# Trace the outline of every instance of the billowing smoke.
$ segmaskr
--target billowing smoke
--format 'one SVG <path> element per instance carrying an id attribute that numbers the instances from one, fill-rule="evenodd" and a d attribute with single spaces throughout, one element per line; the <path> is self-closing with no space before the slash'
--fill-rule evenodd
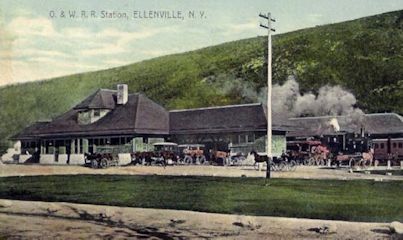
<path id="1" fill-rule="evenodd" d="M 317 127 L 320 128 L 332 129 L 335 133 L 341 130 L 346 130 L 358 132 L 363 127 L 365 119 L 363 111 L 356 107 L 357 100 L 353 94 L 345 90 L 339 86 L 324 86 L 320 88 L 317 95 L 310 92 L 303 94 L 300 92 L 299 85 L 293 77 L 289 77 L 287 81 L 282 85 L 274 84 L 272 91 L 272 114 L 274 122 L 287 122 L 287 119 L 294 117 L 323 116 L 345 116 L 340 119 L 345 129 L 340 128 L 339 122 L 335 117 L 330 120 L 325 120 Z M 265 88 L 260 90 L 258 100 L 265 105 L 267 104 L 267 88 Z"/>
<path id="2" fill-rule="evenodd" d="M 354 95 L 340 86 L 324 86 L 319 89 L 317 95 L 310 92 L 301 94 L 298 82 L 291 75 L 283 85 L 273 84 L 272 95 L 272 113 L 274 120 L 281 121 L 294 117 L 321 116 L 347 116 L 345 120 L 351 127 L 356 128 L 363 124 L 364 114 L 359 108 L 355 107 L 357 101 Z M 259 101 L 265 105 L 267 104 L 267 88 L 262 88 L 257 92 L 252 84 L 240 78 L 231 77 L 224 75 L 216 78 L 223 83 L 220 87 L 222 91 L 226 93 L 235 92 L 241 96 L 245 100 L 251 102 Z M 329 127 L 332 127 L 329 122 Z"/>
<path id="3" fill-rule="evenodd" d="M 338 116 L 342 115 L 353 116 L 359 116 L 363 114 L 361 110 L 355 107 L 357 101 L 354 95 L 339 86 L 324 86 L 320 88 L 317 95 L 310 92 L 303 94 L 300 92 L 299 85 L 293 77 L 289 77 L 287 81 L 282 85 L 274 84 L 272 91 L 272 110 L 274 115 L 281 119 L 286 119 L 291 117 L 312 116 Z M 264 104 L 267 104 L 267 88 L 263 88 L 260 92 L 258 100 Z"/>

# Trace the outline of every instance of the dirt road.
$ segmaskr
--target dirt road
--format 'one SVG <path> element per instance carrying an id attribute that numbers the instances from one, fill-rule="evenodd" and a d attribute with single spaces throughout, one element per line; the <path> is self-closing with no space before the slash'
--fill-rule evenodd
<path id="1" fill-rule="evenodd" d="M 76 174 L 113 174 L 136 175 L 186 175 L 209 176 L 242 177 L 240 176 L 253 177 L 265 177 L 265 172 L 255 170 L 252 166 L 236 167 L 208 166 L 168 166 L 165 168 L 157 166 L 139 166 L 111 167 L 107 169 L 93 169 L 81 166 L 62 166 L 40 165 L 26 165 L 4 164 L 0 166 L 0 177 L 9 176 L 47 175 Z M 296 171 L 290 172 L 272 172 L 272 177 L 277 178 L 291 178 L 314 179 L 339 179 L 343 180 L 356 179 L 398 180 L 403 180 L 403 176 L 396 176 L 376 175 L 357 173 L 349 173 L 348 169 L 337 169 L 321 168 L 313 166 L 299 166 Z"/>

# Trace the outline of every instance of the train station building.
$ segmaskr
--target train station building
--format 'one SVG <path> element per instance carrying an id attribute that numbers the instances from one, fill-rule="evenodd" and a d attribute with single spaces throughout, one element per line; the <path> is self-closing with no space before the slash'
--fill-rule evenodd
<path id="1" fill-rule="evenodd" d="M 264 106 L 260 103 L 168 111 L 162 106 L 140 93 L 129 94 L 127 85 L 119 84 L 116 90 L 100 89 L 65 113 L 50 121 L 42 122 L 35 122 L 10 139 L 21 142 L 21 151 L 19 162 L 31 161 L 46 164 L 84 164 L 84 153 L 92 153 L 110 149 L 118 153 L 119 159 L 122 164 L 131 162 L 130 153 L 152 150 L 153 143 L 165 141 L 174 142 L 180 144 L 205 144 L 206 151 L 213 150 L 226 151 L 230 150 L 247 152 L 253 149 L 264 153 L 267 122 Z M 287 126 L 273 124 L 273 152 L 279 154 L 286 148 L 286 136 Z"/>

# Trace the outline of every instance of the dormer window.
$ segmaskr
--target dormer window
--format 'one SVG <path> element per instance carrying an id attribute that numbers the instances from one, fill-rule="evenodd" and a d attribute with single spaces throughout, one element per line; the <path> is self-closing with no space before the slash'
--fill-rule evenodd
<path id="1" fill-rule="evenodd" d="M 77 120 L 80 125 L 85 125 L 93 123 L 97 121 L 103 117 L 108 113 L 111 111 L 108 109 L 86 109 L 88 110 L 80 111 L 78 113 Z"/>

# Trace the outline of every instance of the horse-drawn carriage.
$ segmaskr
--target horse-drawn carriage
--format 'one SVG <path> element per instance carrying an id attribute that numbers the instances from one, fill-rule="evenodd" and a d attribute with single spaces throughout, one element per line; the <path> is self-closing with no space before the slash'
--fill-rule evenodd
<path id="1" fill-rule="evenodd" d="M 296 161 L 288 158 L 286 154 L 282 154 L 282 156 L 280 157 L 273 157 L 269 162 L 269 166 L 271 171 L 295 171 L 298 165 Z M 267 168 L 268 157 L 265 153 L 261 154 L 260 154 L 253 150 L 249 153 L 254 156 L 255 161 L 254 166 L 255 169 L 258 170 L 265 164 Z"/>
<path id="2" fill-rule="evenodd" d="M 119 164 L 119 159 L 118 154 L 119 150 L 115 148 L 111 147 L 101 147 L 101 146 L 97 148 L 97 152 L 93 153 L 86 153 L 84 154 L 85 160 L 85 165 L 89 165 L 93 168 L 106 168 L 112 166 L 118 166 Z"/>
<path id="3" fill-rule="evenodd" d="M 290 159 L 294 160 L 299 163 L 303 163 L 305 165 L 315 165 L 322 166 L 326 164 L 327 160 L 331 160 L 332 165 L 353 167 L 356 166 L 367 167 L 371 165 L 374 158 L 374 153 L 369 147 L 365 148 L 366 145 L 371 146 L 367 143 L 361 145 L 359 149 L 357 146 L 343 149 L 340 145 L 336 148 L 333 147 L 332 153 L 329 149 L 325 144 L 320 141 L 316 140 L 307 140 L 305 141 L 291 141 L 287 143 L 288 156 L 290 156 Z M 362 152 L 356 151 L 360 149 L 364 150 Z M 365 149 L 369 149 L 371 150 L 366 151 Z"/>
<path id="4" fill-rule="evenodd" d="M 370 148 L 369 151 L 365 152 L 360 152 L 348 154 L 349 153 L 340 153 L 334 157 L 333 162 L 336 165 L 340 167 L 341 166 L 347 166 L 351 168 L 356 167 L 361 167 L 366 168 L 372 166 L 372 165 L 374 158 L 374 152 L 372 148 Z"/>
<path id="5" fill-rule="evenodd" d="M 156 165 L 160 166 L 173 165 L 178 163 L 178 156 L 179 152 L 177 143 L 164 142 L 159 143 L 153 143 L 153 151 L 135 152 L 131 154 L 132 164 L 137 165 L 135 164 L 150 165 Z"/>
<path id="6" fill-rule="evenodd" d="M 179 150 L 179 156 L 183 163 L 188 164 L 208 164 L 204 151 L 205 151 L 205 145 L 201 144 L 184 144 L 178 146 Z"/>
<path id="7" fill-rule="evenodd" d="M 223 166 L 228 164 L 227 159 L 228 161 L 229 153 L 225 151 L 214 150 L 211 150 L 210 153 L 210 164 L 213 165 Z"/>
<path id="8" fill-rule="evenodd" d="M 229 158 L 229 164 L 233 166 L 239 166 L 243 165 L 245 161 L 247 156 L 245 156 L 245 154 L 241 152 L 235 152 L 230 151 Z"/>
<path id="9" fill-rule="evenodd" d="M 325 165 L 327 159 L 328 159 L 330 151 L 325 145 L 323 145 L 321 141 L 312 140 L 308 140 L 304 141 L 300 140 L 301 141 L 291 141 L 287 142 L 287 154 L 290 159 L 300 164 L 309 165 Z"/>
<path id="10" fill-rule="evenodd" d="M 201 144 L 189 144 L 177 145 L 176 143 L 166 142 L 162 142 L 153 144 L 153 151 L 135 152 L 131 154 L 132 160 L 132 164 L 153 165 L 161 165 L 163 166 L 168 165 L 187 164 L 206 165 L 210 164 L 215 165 L 225 165 L 229 156 L 227 152 L 221 151 L 215 151 L 211 150 L 207 156 L 205 150 L 205 145 Z"/>

